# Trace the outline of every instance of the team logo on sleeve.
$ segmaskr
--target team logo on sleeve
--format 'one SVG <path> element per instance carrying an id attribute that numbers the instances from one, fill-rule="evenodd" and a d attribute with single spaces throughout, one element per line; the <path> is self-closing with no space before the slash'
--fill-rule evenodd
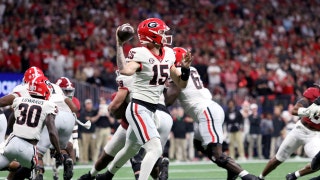
<path id="1" fill-rule="evenodd" d="M 155 61 L 153 58 L 150 58 L 149 61 L 149 63 L 153 64 Z"/>

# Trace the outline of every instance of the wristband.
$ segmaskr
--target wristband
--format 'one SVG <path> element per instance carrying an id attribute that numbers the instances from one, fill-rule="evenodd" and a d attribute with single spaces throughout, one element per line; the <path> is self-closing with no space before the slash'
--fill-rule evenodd
<path id="1" fill-rule="evenodd" d="M 299 117 L 304 117 L 309 116 L 310 112 L 307 108 L 299 107 L 301 108 L 299 108 L 297 113 Z"/>
<path id="2" fill-rule="evenodd" d="M 190 73 L 190 68 L 181 67 L 181 74 L 180 78 L 184 81 L 187 81 L 189 79 Z"/>

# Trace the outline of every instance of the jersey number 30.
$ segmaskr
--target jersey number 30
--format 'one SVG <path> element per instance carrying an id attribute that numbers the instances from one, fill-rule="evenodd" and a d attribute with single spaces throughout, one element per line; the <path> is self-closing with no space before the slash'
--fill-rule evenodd
<path id="1" fill-rule="evenodd" d="M 21 103 L 19 106 L 20 114 L 17 118 L 16 123 L 20 125 L 22 125 L 26 123 L 27 126 L 32 127 L 37 127 L 40 119 L 42 108 L 42 107 L 37 105 L 33 105 L 29 106 L 29 105 L 25 103 Z"/>

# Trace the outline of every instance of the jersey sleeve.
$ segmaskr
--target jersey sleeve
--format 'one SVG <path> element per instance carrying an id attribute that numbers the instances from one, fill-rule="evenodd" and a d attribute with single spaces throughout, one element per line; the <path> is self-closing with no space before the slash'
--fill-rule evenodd
<path id="1" fill-rule="evenodd" d="M 19 102 L 19 98 L 16 97 L 13 101 L 13 102 L 11 106 L 13 109 L 18 105 L 20 101 Z"/>
<path id="2" fill-rule="evenodd" d="M 56 115 L 58 112 L 58 108 L 56 104 L 52 102 L 48 101 L 46 101 L 46 103 L 44 107 L 43 107 L 45 111 L 46 114 L 51 114 Z"/>
<path id="3" fill-rule="evenodd" d="M 116 81 L 118 85 L 118 89 L 125 89 L 129 90 L 130 87 L 132 83 L 133 76 L 131 76 L 119 75 L 116 79 Z"/>

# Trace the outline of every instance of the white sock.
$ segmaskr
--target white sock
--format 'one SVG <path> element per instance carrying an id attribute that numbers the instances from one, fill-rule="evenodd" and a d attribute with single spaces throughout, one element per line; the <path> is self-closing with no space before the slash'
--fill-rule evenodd
<path id="1" fill-rule="evenodd" d="M 145 143 L 144 147 L 146 151 L 146 153 L 141 164 L 139 180 L 148 180 L 148 178 L 154 166 L 154 165 L 158 159 L 162 154 L 162 147 L 161 142 L 159 138 L 153 138 L 146 143 Z"/>
<path id="2" fill-rule="evenodd" d="M 260 179 L 264 179 L 265 178 L 261 173 L 259 176 Z"/>
<path id="3" fill-rule="evenodd" d="M 300 177 L 300 175 L 299 171 L 296 171 L 295 174 L 296 177 Z"/>
<path id="4" fill-rule="evenodd" d="M 244 170 L 240 172 L 239 175 L 241 177 L 245 176 L 245 175 L 249 174 L 249 172 L 245 170 Z"/>
<path id="5" fill-rule="evenodd" d="M 95 168 L 96 167 L 92 167 L 92 169 L 90 171 L 91 176 L 95 176 L 99 173 L 98 172 Z"/>

